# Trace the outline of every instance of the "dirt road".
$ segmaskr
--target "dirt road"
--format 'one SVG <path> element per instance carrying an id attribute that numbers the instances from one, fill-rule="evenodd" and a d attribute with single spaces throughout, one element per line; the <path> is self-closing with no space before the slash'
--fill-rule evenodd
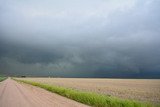
<path id="1" fill-rule="evenodd" d="M 0 83 L 0 107 L 87 107 L 87 106 L 72 100 L 66 98 L 53 93 L 51 93 L 43 89 L 36 87 L 30 85 L 17 83 L 17 82 L 9 78 L 9 79 L 6 80 Z"/>

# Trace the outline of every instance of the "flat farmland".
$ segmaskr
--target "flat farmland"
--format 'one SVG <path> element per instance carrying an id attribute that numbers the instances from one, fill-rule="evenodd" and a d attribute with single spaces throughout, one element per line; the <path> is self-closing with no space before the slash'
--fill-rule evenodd
<path id="1" fill-rule="evenodd" d="M 18 78 L 22 80 L 26 80 L 43 83 L 51 85 L 60 86 L 74 89 L 79 90 L 90 92 L 93 92 L 102 94 L 109 95 L 125 99 L 130 99 L 135 100 L 148 102 L 155 103 L 160 103 L 160 80 L 158 79 L 104 79 L 80 78 Z"/>

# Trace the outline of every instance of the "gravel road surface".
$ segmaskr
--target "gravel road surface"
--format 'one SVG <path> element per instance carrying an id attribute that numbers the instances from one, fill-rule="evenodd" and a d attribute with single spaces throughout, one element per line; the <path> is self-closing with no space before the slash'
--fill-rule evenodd
<path id="1" fill-rule="evenodd" d="M 0 107 L 88 107 L 85 105 L 72 100 L 66 98 L 53 93 L 47 91 L 43 89 L 33 86 L 21 83 L 19 83 L 9 78 L 8 79 L 2 82 L 0 82 Z"/>

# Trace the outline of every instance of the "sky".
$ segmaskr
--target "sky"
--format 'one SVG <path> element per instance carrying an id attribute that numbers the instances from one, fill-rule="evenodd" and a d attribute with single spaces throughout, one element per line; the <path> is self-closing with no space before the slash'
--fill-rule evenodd
<path id="1" fill-rule="evenodd" d="M 31 76 L 44 76 L 67 77 L 97 77 L 128 78 L 160 78 L 160 0 L 0 0 L 0 75 L 5 75 L 18 76 L 22 75 Z"/>

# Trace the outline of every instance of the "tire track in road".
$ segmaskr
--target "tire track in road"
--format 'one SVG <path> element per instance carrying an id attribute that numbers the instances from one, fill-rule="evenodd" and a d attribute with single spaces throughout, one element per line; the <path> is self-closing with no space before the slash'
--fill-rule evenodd
<path id="1" fill-rule="evenodd" d="M 3 83 L 5 84 L 0 84 L 5 86 L 1 88 L 3 88 L 1 93 L 0 96 L 0 100 L 1 100 L 4 94 L 5 88 L 6 90 L 7 83 Z"/>
<path id="2" fill-rule="evenodd" d="M 23 92 L 17 85 L 17 84 L 14 83 L 17 89 L 18 91 L 19 89 L 19 91 L 23 97 L 29 104 L 30 106 L 34 106 L 33 105 L 32 103 L 29 99 Z"/>

